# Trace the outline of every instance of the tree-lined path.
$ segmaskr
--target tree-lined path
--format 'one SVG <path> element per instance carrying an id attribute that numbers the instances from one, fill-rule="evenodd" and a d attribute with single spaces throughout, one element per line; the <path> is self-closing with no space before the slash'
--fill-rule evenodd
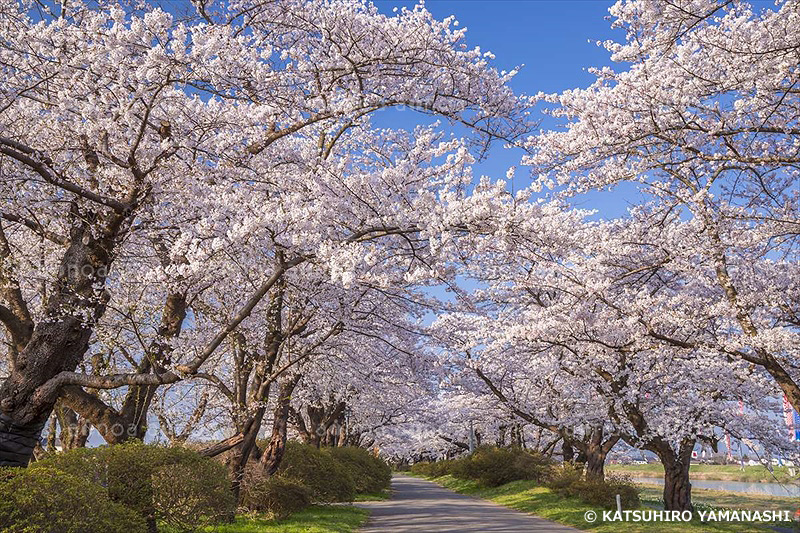
<path id="1" fill-rule="evenodd" d="M 462 533 L 477 532 L 573 532 L 578 530 L 536 517 L 508 509 L 490 502 L 455 493 L 432 482 L 404 475 L 395 475 L 392 482 L 393 496 L 389 501 L 373 502 L 358 504 L 371 510 L 371 516 L 362 533 L 434 532 L 458 532 Z"/>

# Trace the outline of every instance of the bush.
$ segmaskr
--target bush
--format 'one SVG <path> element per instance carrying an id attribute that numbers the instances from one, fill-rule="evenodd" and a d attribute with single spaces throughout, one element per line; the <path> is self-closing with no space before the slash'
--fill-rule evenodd
<path id="1" fill-rule="evenodd" d="M 344 467 L 354 481 L 356 493 L 377 493 L 389 488 L 391 481 L 391 468 L 383 461 L 365 449 L 353 447 L 337 447 L 324 450 L 336 461 Z"/>
<path id="2" fill-rule="evenodd" d="M 639 487 L 629 478 L 614 476 L 606 477 L 602 483 L 605 487 L 595 487 L 597 494 L 603 497 L 596 496 L 595 499 L 597 505 L 609 508 L 616 508 L 616 504 L 615 495 L 620 494 L 621 505 L 623 509 L 635 509 L 639 508 L 641 504 Z"/>
<path id="3" fill-rule="evenodd" d="M 50 533 L 94 533 L 98 532 L 119 533 L 144 533 L 148 530 L 145 521 L 139 514 L 123 505 L 111 501 L 104 488 L 81 477 L 72 475 L 47 465 L 37 465 L 37 468 L 19 469 L 12 474 L 4 471 L 0 485 L 0 530 L 10 533 L 36 533 L 46 531 Z"/>
<path id="4" fill-rule="evenodd" d="M 579 466 L 565 462 L 551 467 L 547 477 L 546 484 L 553 492 L 562 496 L 570 496 L 570 487 L 574 484 L 581 481 L 583 477 L 583 469 Z"/>
<path id="5" fill-rule="evenodd" d="M 162 521 L 181 531 L 191 531 L 207 524 L 212 523 L 233 512 L 235 505 L 225 467 L 188 449 L 176 447 L 172 448 L 145 445 L 140 442 L 132 442 L 119 445 L 97 448 L 83 448 L 52 456 L 34 464 L 31 468 L 52 467 L 97 484 L 105 488 L 108 498 L 134 510 L 151 523 Z"/>
<path id="6" fill-rule="evenodd" d="M 550 460 L 540 455 L 535 455 L 521 449 L 514 449 L 483 447 L 476 450 L 472 455 L 455 461 L 451 467 L 451 474 L 458 478 L 476 481 L 479 485 L 487 487 L 494 487 L 518 480 L 530 480 L 543 481 L 550 466 Z"/>
<path id="7" fill-rule="evenodd" d="M 285 453 L 277 474 L 284 477 L 293 478 L 300 481 L 311 490 L 313 500 L 317 502 L 348 502 L 353 501 L 355 494 L 355 482 L 344 466 L 335 460 L 332 455 L 312 446 L 293 441 L 287 441 Z"/>
<path id="8" fill-rule="evenodd" d="M 181 448 L 169 448 L 167 455 L 167 462 L 155 470 L 152 477 L 155 508 L 157 516 L 178 531 L 192 531 L 200 527 L 220 522 L 235 512 L 235 502 L 226 468 L 223 464 L 201 456 L 195 452 Z"/>
<path id="9" fill-rule="evenodd" d="M 429 462 L 419 462 L 412 465 L 410 470 L 412 474 L 419 475 L 430 478 L 436 478 L 451 474 L 456 461 L 452 460 L 439 460 L 441 461 Z"/>
<path id="10" fill-rule="evenodd" d="M 619 494 L 623 509 L 635 509 L 640 506 L 639 489 L 633 482 L 626 478 L 618 477 L 607 478 L 603 481 L 597 480 L 584 479 L 580 468 L 568 464 L 553 469 L 548 485 L 556 494 L 565 497 L 576 497 L 593 506 L 611 509 L 616 509 L 616 495 Z"/>
<path id="11" fill-rule="evenodd" d="M 279 519 L 284 518 L 311 505 L 312 493 L 310 489 L 298 480 L 283 476 L 274 475 L 270 477 L 249 471 L 242 485 L 241 500 L 241 506 L 252 512 L 268 513 L 274 518 Z"/>

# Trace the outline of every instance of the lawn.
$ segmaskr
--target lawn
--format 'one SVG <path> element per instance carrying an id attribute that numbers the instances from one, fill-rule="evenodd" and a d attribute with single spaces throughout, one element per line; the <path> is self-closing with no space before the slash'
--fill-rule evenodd
<path id="1" fill-rule="evenodd" d="M 800 503 L 796 498 L 784 497 L 778 497 L 760 494 L 738 493 L 706 489 L 692 488 L 692 500 L 697 504 L 704 504 L 716 507 L 732 508 L 750 510 L 795 510 L 800 507 Z M 661 499 L 663 487 L 655 485 L 641 485 L 642 490 L 641 497 L 643 501 L 655 502 Z"/>
<path id="2" fill-rule="evenodd" d="M 602 517 L 602 511 L 590 506 L 575 498 L 563 498 L 553 493 L 550 489 L 537 485 L 531 481 L 517 481 L 495 488 L 479 488 L 474 482 L 460 480 L 447 475 L 433 480 L 441 485 L 457 492 L 489 500 L 502 505 L 584 530 L 601 533 L 616 533 L 623 529 L 628 533 L 679 533 L 683 532 L 710 533 L 764 533 L 771 530 L 764 525 L 755 525 L 739 523 L 663 522 L 648 523 L 626 522 L 604 522 L 600 519 L 593 523 L 588 523 L 584 518 L 587 511 L 595 511 Z"/>
<path id="3" fill-rule="evenodd" d="M 287 519 L 279 521 L 256 517 L 239 516 L 234 523 L 217 525 L 205 530 L 210 533 L 353 533 L 367 521 L 369 511 L 348 505 L 331 505 L 329 506 L 313 506 L 292 515 Z"/>
<path id="4" fill-rule="evenodd" d="M 773 473 L 763 466 L 746 466 L 743 471 L 739 465 L 690 465 L 690 475 L 692 479 L 701 480 L 715 480 L 749 482 L 773 482 L 786 483 L 792 480 L 787 467 L 774 467 Z M 638 465 L 606 465 L 606 471 L 623 473 L 635 477 L 662 477 L 664 473 L 663 466 L 659 463 Z M 794 481 L 798 482 L 798 477 L 794 476 Z"/>

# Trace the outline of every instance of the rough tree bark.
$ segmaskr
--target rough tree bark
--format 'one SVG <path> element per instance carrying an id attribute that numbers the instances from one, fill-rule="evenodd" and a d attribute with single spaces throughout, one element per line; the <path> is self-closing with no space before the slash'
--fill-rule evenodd
<path id="1" fill-rule="evenodd" d="M 343 416 L 346 408 L 346 402 L 333 400 L 325 404 L 317 405 L 307 405 L 305 409 L 305 418 L 302 412 L 293 408 L 290 408 L 291 419 L 302 440 L 319 448 L 322 444 L 331 427 Z"/>
<path id="2" fill-rule="evenodd" d="M 260 463 L 267 475 L 271 475 L 275 473 L 279 467 L 284 455 L 286 442 L 291 396 L 302 375 L 296 374 L 280 382 L 277 403 L 273 415 L 273 425 L 270 439 L 260 459 Z"/>
<path id="3" fill-rule="evenodd" d="M 91 426 L 85 417 L 79 417 L 77 413 L 59 401 L 56 405 L 54 412 L 61 430 L 59 434 L 62 450 L 69 450 L 77 448 L 85 447 L 87 441 L 90 433 Z"/>
<path id="4" fill-rule="evenodd" d="M 103 315 L 107 298 L 105 292 L 98 293 L 95 288 L 104 286 L 118 238 L 131 215 L 126 209 L 104 213 L 80 211 L 76 204 L 72 203 L 73 219 L 82 221 L 73 225 L 68 246 L 62 258 L 56 284 L 45 305 L 45 318 L 34 326 L 28 341 L 12 360 L 11 372 L 0 388 L 0 466 L 27 466 L 58 396 L 38 392 L 39 388 L 62 371 L 75 371 L 87 351 L 93 323 Z M 15 330 L 14 321 L 22 321 L 23 315 L 30 316 L 23 299 L 10 295 L 15 303 L 25 311 L 17 311 L 12 319 L 3 320 L 7 330 Z M 0 255 L 9 252 L 4 236 L 0 241 Z"/>
<path id="5" fill-rule="evenodd" d="M 656 441 L 648 448 L 658 455 L 664 467 L 665 473 L 665 483 L 663 494 L 665 509 L 672 511 L 691 511 L 693 507 L 691 500 L 691 486 L 689 474 L 691 455 L 696 443 L 696 439 L 684 439 L 681 443 L 677 452 L 669 444 L 662 441 Z"/>
<path id="6" fill-rule="evenodd" d="M 585 470 L 587 479 L 604 481 L 604 468 L 606 459 L 608 454 L 622 437 L 615 435 L 606 438 L 602 427 L 594 427 L 583 440 L 572 440 L 572 445 L 579 449 L 582 461 L 585 463 Z"/>
<path id="7" fill-rule="evenodd" d="M 647 422 L 642 412 L 635 404 L 628 402 L 624 404 L 625 415 L 631 423 L 639 437 L 626 437 L 626 441 L 632 444 L 637 445 L 656 454 L 664 466 L 665 472 L 665 483 L 663 494 L 665 509 L 672 511 L 691 511 L 693 507 L 691 500 L 691 485 L 689 479 L 689 469 L 692 452 L 697 441 L 695 438 L 685 438 L 680 442 L 677 452 L 668 441 L 660 437 L 652 437 Z"/>

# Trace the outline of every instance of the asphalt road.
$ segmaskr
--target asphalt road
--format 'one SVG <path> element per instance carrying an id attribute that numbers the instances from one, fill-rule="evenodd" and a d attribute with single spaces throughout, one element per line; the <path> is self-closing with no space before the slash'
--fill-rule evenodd
<path id="1" fill-rule="evenodd" d="M 579 530 L 506 508 L 487 501 L 455 493 L 432 482 L 404 475 L 394 475 L 392 483 L 393 495 L 390 500 L 377 502 L 366 502 L 357 504 L 372 511 L 370 518 L 361 533 L 387 533 L 420 532 L 441 533 L 448 532 L 471 533 L 518 532 L 575 532 Z"/>

